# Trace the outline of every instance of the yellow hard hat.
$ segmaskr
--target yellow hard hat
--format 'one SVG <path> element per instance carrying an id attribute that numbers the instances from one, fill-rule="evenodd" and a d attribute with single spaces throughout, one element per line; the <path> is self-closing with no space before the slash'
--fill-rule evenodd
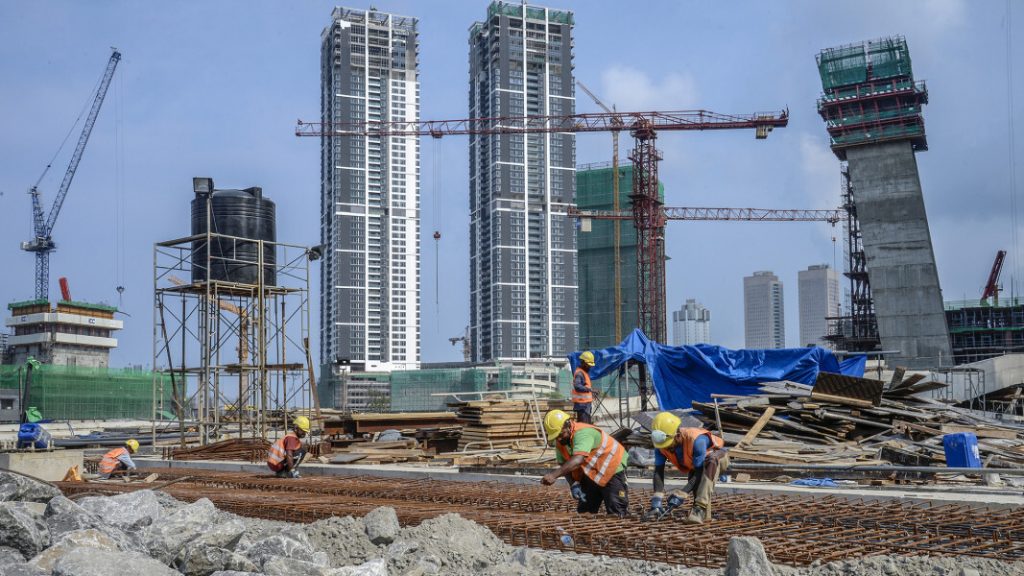
<path id="1" fill-rule="evenodd" d="M 674 442 L 675 436 L 681 424 L 681 419 L 670 412 L 660 412 L 654 418 L 652 424 L 651 437 L 654 448 L 667 448 L 672 446 Z"/>
<path id="2" fill-rule="evenodd" d="M 595 366 L 595 359 L 594 354 L 590 351 L 585 351 L 580 354 L 579 359 L 581 363 L 590 367 Z"/>
<path id="3" fill-rule="evenodd" d="M 128 439 L 125 443 L 126 447 L 133 453 L 137 452 L 140 446 L 138 441 L 134 439 Z"/>
<path id="4" fill-rule="evenodd" d="M 544 426 L 547 437 L 549 443 L 555 440 L 561 432 L 564 426 L 565 422 L 569 420 L 570 416 L 564 411 L 555 409 L 550 411 L 545 415 L 544 422 Z"/>
<path id="5" fill-rule="evenodd" d="M 310 431 L 310 422 L 308 418 L 304 416 L 299 416 L 294 419 L 294 426 L 307 433 Z"/>

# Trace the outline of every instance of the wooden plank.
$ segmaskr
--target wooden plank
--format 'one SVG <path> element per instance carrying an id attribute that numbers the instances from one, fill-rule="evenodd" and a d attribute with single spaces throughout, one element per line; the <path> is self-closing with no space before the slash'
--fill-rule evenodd
<path id="1" fill-rule="evenodd" d="M 768 407 L 754 425 L 750 429 L 745 436 L 741 439 L 737 445 L 737 447 L 742 448 L 751 443 L 775 414 L 775 407 Z"/>
<path id="2" fill-rule="evenodd" d="M 1018 436 L 1016 431 L 1011 429 L 987 428 L 950 423 L 948 424 L 942 424 L 940 429 L 942 434 L 948 434 L 966 432 L 974 433 L 977 438 L 989 438 L 1015 440 Z"/>

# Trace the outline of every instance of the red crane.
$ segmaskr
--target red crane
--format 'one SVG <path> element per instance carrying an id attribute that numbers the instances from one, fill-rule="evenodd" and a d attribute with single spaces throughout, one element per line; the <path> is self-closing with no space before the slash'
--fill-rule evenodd
<path id="1" fill-rule="evenodd" d="M 993 305 L 998 305 L 998 294 L 1000 290 L 998 283 L 1005 257 L 1007 253 L 1005 250 L 999 250 L 996 256 L 981 298 L 981 304 L 986 305 L 989 298 L 993 298 Z"/>
<path id="2" fill-rule="evenodd" d="M 665 343 L 667 318 L 665 303 L 664 228 L 666 218 L 662 203 L 658 198 L 658 162 L 662 158 L 655 145 L 658 131 L 688 131 L 754 129 L 756 138 L 764 139 L 772 129 L 788 126 L 788 110 L 742 115 L 727 115 L 704 110 L 684 111 L 612 112 L 558 115 L 514 116 L 432 121 L 375 121 L 331 123 L 298 123 L 295 135 L 311 137 L 386 136 L 429 136 L 435 138 L 453 135 L 476 135 L 542 133 L 617 132 L 628 130 L 635 140 L 634 148 L 628 157 L 633 161 L 632 218 L 637 231 L 638 301 L 638 325 L 651 339 Z"/>

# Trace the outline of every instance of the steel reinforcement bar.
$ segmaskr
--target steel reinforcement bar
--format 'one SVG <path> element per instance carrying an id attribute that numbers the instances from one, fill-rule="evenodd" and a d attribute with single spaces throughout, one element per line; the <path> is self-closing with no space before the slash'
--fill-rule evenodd
<path id="1" fill-rule="evenodd" d="M 579 515 L 565 489 L 491 482 L 454 482 L 355 476 L 284 479 L 247 474 L 178 469 L 161 475 L 161 480 L 180 480 L 161 489 L 186 502 L 207 498 L 222 509 L 246 516 L 306 523 L 333 516 L 362 515 L 379 506 L 393 507 L 403 525 L 454 512 L 484 525 L 509 544 L 709 567 L 724 566 L 728 539 L 733 536 L 757 536 L 774 562 L 795 565 L 877 554 L 922 555 L 971 555 L 1009 561 L 1024 560 L 1024 509 L 1001 510 L 963 506 L 846 499 L 729 494 L 714 497 L 712 512 L 714 520 L 701 529 L 707 538 L 694 539 L 678 524 L 680 516 L 657 523 L 643 523 L 637 513 L 623 519 L 602 515 Z M 141 483 L 56 483 L 70 497 L 128 492 L 149 487 Z M 650 490 L 631 490 L 634 513 L 649 499 Z M 563 544 L 560 537 L 567 532 L 573 539 L 571 547 Z M 266 492 L 278 493 L 269 500 Z"/>

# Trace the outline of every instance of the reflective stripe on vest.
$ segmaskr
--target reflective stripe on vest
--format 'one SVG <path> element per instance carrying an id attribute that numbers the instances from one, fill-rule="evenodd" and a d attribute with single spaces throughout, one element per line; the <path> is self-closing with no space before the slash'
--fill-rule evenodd
<path id="1" fill-rule="evenodd" d="M 268 451 L 267 463 L 275 466 L 286 460 L 287 452 L 285 448 L 285 438 L 288 436 L 298 437 L 292 432 L 290 432 L 272 444 Z"/>
<path id="2" fill-rule="evenodd" d="M 115 471 L 119 462 L 119 457 L 128 453 L 127 448 L 121 447 L 111 450 L 103 456 L 98 466 L 99 474 L 107 475 Z"/>
<path id="3" fill-rule="evenodd" d="M 572 402 L 577 404 L 592 403 L 593 399 L 593 395 L 591 391 L 591 381 L 588 373 L 581 368 L 577 368 L 574 374 L 571 398 Z M 575 385 L 576 376 L 580 374 L 584 375 L 585 385 L 588 390 L 587 392 L 580 392 L 576 390 Z"/>
<path id="4" fill-rule="evenodd" d="M 674 465 L 676 469 L 683 473 L 689 473 L 693 468 L 693 447 L 694 443 L 700 436 L 705 435 L 710 439 L 710 445 L 707 451 L 709 453 L 714 450 L 718 450 L 724 448 L 724 440 L 705 429 L 699 428 L 681 428 L 679 432 L 682 434 L 683 462 L 679 462 L 676 453 L 675 446 L 667 449 L 660 449 L 661 453 Z"/>
<path id="5" fill-rule="evenodd" d="M 556 447 L 566 462 L 570 458 L 569 447 L 576 432 L 585 428 L 592 428 L 598 430 L 601 435 L 599 445 L 592 450 L 585 456 L 584 461 L 580 469 L 573 472 L 573 477 L 577 482 L 580 478 L 580 470 L 599 486 L 605 486 L 614 474 L 625 456 L 625 448 L 608 434 L 595 426 L 587 424 L 574 422 L 571 430 L 569 446 L 556 441 Z"/>

